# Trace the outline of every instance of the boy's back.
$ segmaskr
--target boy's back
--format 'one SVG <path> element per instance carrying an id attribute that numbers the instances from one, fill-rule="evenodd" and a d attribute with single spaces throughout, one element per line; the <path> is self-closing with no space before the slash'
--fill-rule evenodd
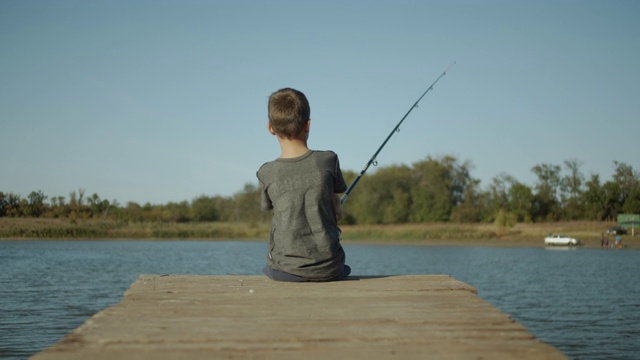
<path id="1" fill-rule="evenodd" d="M 263 210 L 273 210 L 273 218 L 270 231 L 268 265 L 272 269 L 314 281 L 324 281 L 338 278 L 343 271 L 345 259 L 345 255 L 340 243 L 340 232 L 337 225 L 336 212 L 334 205 L 334 194 L 344 192 L 347 187 L 341 172 L 337 155 L 330 151 L 309 151 L 303 155 L 292 158 L 282 158 L 266 163 L 259 169 L 258 174 L 262 190 L 261 206 Z"/>

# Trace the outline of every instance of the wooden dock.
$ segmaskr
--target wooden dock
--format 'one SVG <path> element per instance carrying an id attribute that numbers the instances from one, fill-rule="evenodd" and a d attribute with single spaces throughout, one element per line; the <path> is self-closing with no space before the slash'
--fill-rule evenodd
<path id="1" fill-rule="evenodd" d="M 368 359 L 567 359 L 561 352 L 537 339 L 523 326 L 478 296 L 473 287 L 444 275 L 372 277 L 353 277 L 344 281 L 325 283 L 285 283 L 272 281 L 263 276 L 170 276 L 144 275 L 139 277 L 125 293 L 121 302 L 96 314 L 54 346 L 33 356 L 33 360 L 75 359 Z"/>

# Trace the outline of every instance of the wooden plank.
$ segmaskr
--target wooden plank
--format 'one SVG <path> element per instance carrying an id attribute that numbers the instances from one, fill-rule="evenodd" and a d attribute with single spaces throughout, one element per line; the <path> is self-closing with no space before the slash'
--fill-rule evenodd
<path id="1" fill-rule="evenodd" d="M 326 359 L 332 357 L 347 359 L 382 359 L 391 358 L 414 359 L 464 358 L 475 359 L 566 359 L 562 353 L 532 336 L 525 327 L 477 296 L 475 288 L 444 275 L 369 277 L 354 277 L 344 281 L 325 283 L 292 283 L 274 282 L 262 276 L 169 276 L 143 275 L 133 283 L 121 302 L 96 314 L 54 346 L 34 356 L 35 360 L 72 359 L 209 359 L 213 358 L 230 359 Z"/>

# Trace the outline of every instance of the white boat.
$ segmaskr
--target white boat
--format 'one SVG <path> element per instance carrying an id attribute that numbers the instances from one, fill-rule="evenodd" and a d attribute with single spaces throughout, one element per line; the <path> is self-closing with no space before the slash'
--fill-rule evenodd
<path id="1" fill-rule="evenodd" d="M 544 241 L 545 245 L 558 246 L 576 246 L 580 245 L 580 241 L 574 238 L 569 237 L 565 235 L 559 234 L 551 234 L 545 238 Z"/>

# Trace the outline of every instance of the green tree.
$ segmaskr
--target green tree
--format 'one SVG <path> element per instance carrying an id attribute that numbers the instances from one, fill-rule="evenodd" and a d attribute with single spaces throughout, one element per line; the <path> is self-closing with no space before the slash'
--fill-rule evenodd
<path id="1" fill-rule="evenodd" d="M 640 188 L 635 188 L 629 193 L 622 207 L 622 213 L 631 214 L 640 214 Z"/>
<path id="2" fill-rule="evenodd" d="M 4 193 L 0 191 L 0 217 L 2 217 L 6 216 L 8 208 L 8 202 Z"/>
<path id="3" fill-rule="evenodd" d="M 45 201 L 47 197 L 41 190 L 36 191 L 32 191 L 28 196 L 28 201 L 27 205 L 25 209 L 25 215 L 32 217 L 40 217 L 45 211 Z"/>
<path id="4" fill-rule="evenodd" d="M 450 156 L 444 156 L 441 160 L 443 164 L 447 169 L 449 174 L 448 186 L 450 195 L 451 204 L 455 207 L 464 202 L 469 186 L 476 181 L 471 177 L 470 173 L 474 165 L 468 160 L 460 164 L 455 157 L 448 155 Z"/>
<path id="5" fill-rule="evenodd" d="M 218 220 L 218 213 L 215 202 L 214 198 L 202 195 L 192 200 L 191 207 L 192 212 L 192 216 L 191 216 L 194 221 L 214 221 Z"/>
<path id="6" fill-rule="evenodd" d="M 493 221 L 499 216 L 502 218 L 498 222 L 502 222 L 506 219 L 512 219 L 518 222 L 528 222 L 532 220 L 532 216 L 534 201 L 534 196 L 530 187 L 518 181 L 515 177 L 504 172 L 493 178 L 491 183 L 487 192 L 488 205 L 487 206 L 490 211 L 490 216 L 485 216 L 485 220 L 489 221 Z"/>
<path id="7" fill-rule="evenodd" d="M 534 219 L 539 220 L 559 220 L 558 197 L 561 182 L 560 177 L 560 166 L 548 164 L 539 164 L 530 169 L 538 176 L 538 181 L 535 187 L 534 202 L 533 211 Z"/>
<path id="8" fill-rule="evenodd" d="M 19 217 L 21 214 L 21 205 L 23 202 L 19 194 L 9 193 L 6 196 L 6 213 L 8 217 Z"/>
<path id="9" fill-rule="evenodd" d="M 454 208 L 463 202 L 467 187 L 473 180 L 470 175 L 471 162 L 465 162 L 460 164 L 455 157 L 448 155 L 438 159 L 429 157 L 425 160 L 413 164 L 413 171 L 414 185 L 412 189 L 412 210 L 410 216 L 410 222 L 428 222 L 449 221 Z"/>
<path id="10" fill-rule="evenodd" d="M 349 198 L 349 201 L 345 207 L 348 209 L 348 214 L 353 217 L 352 222 L 364 224 L 403 223 L 408 221 L 411 205 L 411 192 L 412 174 L 410 169 L 403 164 L 380 168 L 374 173 L 362 178 L 358 186 Z"/>
<path id="11" fill-rule="evenodd" d="M 626 163 L 614 161 L 615 171 L 613 175 L 613 181 L 619 185 L 620 189 L 620 209 L 625 204 L 627 200 L 635 190 L 640 188 L 640 175 L 634 171 L 632 167 Z"/>
<path id="12" fill-rule="evenodd" d="M 447 187 L 448 170 L 437 160 L 429 157 L 426 160 L 413 164 L 414 179 L 415 183 L 412 189 L 412 205 L 410 221 L 419 223 L 424 222 L 436 222 L 449 220 L 453 207 L 450 200 L 449 190 Z"/>
<path id="13" fill-rule="evenodd" d="M 383 184 L 386 184 L 386 191 L 389 195 L 387 199 L 383 203 L 384 212 L 382 222 L 386 224 L 390 224 L 405 223 L 409 221 L 412 204 L 411 192 L 412 188 L 412 173 L 409 167 L 402 165 L 398 166 L 393 166 L 379 174 Z"/>
<path id="14" fill-rule="evenodd" d="M 178 203 L 174 202 L 170 202 L 163 207 L 163 217 L 164 221 L 181 223 L 190 221 L 191 217 L 192 209 L 187 201 L 182 201 Z M 215 213 L 218 214 L 217 207 Z"/>
<path id="15" fill-rule="evenodd" d="M 230 221 L 243 222 L 250 222 L 257 223 L 266 221 L 271 218 L 271 214 L 265 211 L 261 211 L 261 190 L 259 186 L 255 184 L 248 183 L 244 185 L 243 190 L 235 194 L 234 194 L 231 206 Z"/>
<path id="16" fill-rule="evenodd" d="M 80 217 L 85 218 L 90 216 L 86 210 L 86 206 L 84 204 L 84 199 L 85 189 L 79 188 L 77 193 L 73 190 L 69 195 L 69 217 L 73 219 Z"/>
<path id="17" fill-rule="evenodd" d="M 219 221 L 227 222 L 234 221 L 234 201 L 233 197 L 214 196 L 213 199 L 216 208 L 218 212 Z"/>
<path id="18" fill-rule="evenodd" d="M 343 206 L 343 219 L 341 222 L 342 224 L 351 225 L 356 223 L 356 220 L 353 209 L 354 209 L 354 203 L 357 203 L 358 193 L 360 192 L 356 191 L 351 195 L 350 195 L 347 202 Z M 343 170 L 343 176 L 348 187 L 351 185 L 357 176 L 356 172 L 349 170 Z"/>
<path id="19" fill-rule="evenodd" d="M 516 218 L 514 214 L 508 212 L 503 210 L 499 210 L 496 215 L 495 217 L 494 224 L 500 227 L 505 228 L 509 228 L 514 226 L 516 222 Z"/>
<path id="20" fill-rule="evenodd" d="M 564 161 L 565 168 L 569 173 L 561 179 L 561 185 L 563 196 L 562 195 L 563 211 L 563 217 L 567 220 L 576 220 L 581 219 L 584 215 L 584 206 L 583 189 L 584 177 L 580 170 L 582 163 L 576 159 Z"/>
<path id="21" fill-rule="evenodd" d="M 49 215 L 54 218 L 63 218 L 68 216 L 68 207 L 65 203 L 65 197 L 61 196 L 55 196 L 51 198 L 51 205 Z"/>
<path id="22" fill-rule="evenodd" d="M 617 215 L 621 212 L 622 203 L 621 205 L 622 191 L 621 185 L 617 183 L 612 181 L 608 181 L 603 185 L 602 189 L 604 209 L 604 215 L 603 220 L 614 221 L 617 219 Z"/>
<path id="23" fill-rule="evenodd" d="M 97 217 L 106 217 L 107 213 L 111 206 L 108 200 L 101 200 L 97 193 L 93 193 L 87 200 L 89 211 L 92 217 L 96 218 Z"/>
<path id="24" fill-rule="evenodd" d="M 487 207 L 486 195 L 479 191 L 480 180 L 474 178 L 467 186 L 463 202 L 453 209 L 452 220 L 460 223 L 467 222 L 481 222 L 487 215 Z"/>
<path id="25" fill-rule="evenodd" d="M 118 219 L 130 222 L 140 222 L 144 220 L 143 211 L 141 206 L 136 202 L 128 202 L 126 206 L 118 212 Z"/>
<path id="26" fill-rule="evenodd" d="M 488 206 L 490 210 L 490 215 L 486 220 L 492 221 L 500 211 L 509 211 L 510 196 L 509 192 L 512 185 L 517 182 L 514 177 L 504 172 L 492 178 L 491 182 L 489 185 L 487 193 L 488 202 Z"/>
<path id="27" fill-rule="evenodd" d="M 535 198 L 531 189 L 531 188 L 515 180 L 510 186 L 508 195 L 509 199 L 507 208 L 514 217 L 517 222 L 528 222 L 532 221 L 532 215 L 534 200 Z"/>
<path id="28" fill-rule="evenodd" d="M 600 178 L 598 174 L 592 174 L 590 179 L 584 183 L 586 188 L 582 196 L 585 210 L 584 215 L 587 220 L 604 220 L 606 217 L 605 194 L 600 182 Z"/>

